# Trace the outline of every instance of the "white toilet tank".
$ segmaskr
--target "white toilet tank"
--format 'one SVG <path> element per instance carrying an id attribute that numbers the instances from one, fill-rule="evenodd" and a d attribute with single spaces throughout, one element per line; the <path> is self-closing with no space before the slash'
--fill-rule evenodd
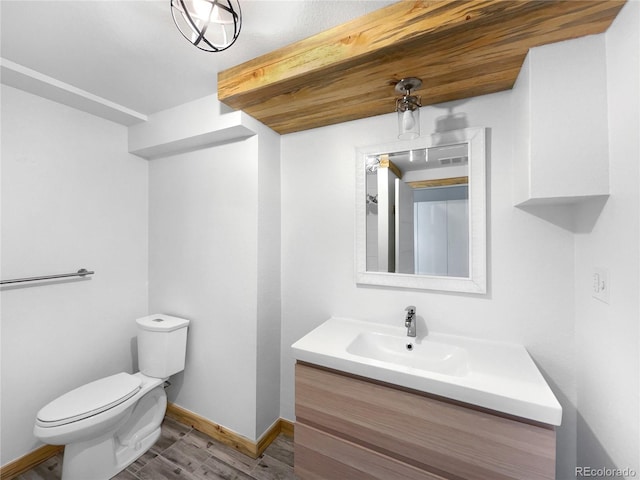
<path id="1" fill-rule="evenodd" d="M 137 341 L 138 345 L 138 360 L 140 372 L 148 376 L 158 378 L 166 378 L 183 370 L 185 366 L 187 331 L 189 320 L 162 314 L 156 314 L 137 319 L 138 331 Z"/>

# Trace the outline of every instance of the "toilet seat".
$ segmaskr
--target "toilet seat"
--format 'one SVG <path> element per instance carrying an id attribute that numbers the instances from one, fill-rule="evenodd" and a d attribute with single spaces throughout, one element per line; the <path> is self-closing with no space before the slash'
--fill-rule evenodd
<path id="1" fill-rule="evenodd" d="M 142 382 L 141 378 L 123 372 L 88 383 L 61 396 L 49 403 L 37 413 L 36 424 L 42 427 L 54 427 L 81 420 L 108 410 L 120 404 L 133 396 L 140 390 Z"/>

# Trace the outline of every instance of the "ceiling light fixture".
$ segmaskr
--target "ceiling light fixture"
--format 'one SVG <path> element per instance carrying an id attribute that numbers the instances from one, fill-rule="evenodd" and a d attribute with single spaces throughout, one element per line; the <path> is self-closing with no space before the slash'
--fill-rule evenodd
<path id="1" fill-rule="evenodd" d="M 380 165 L 380 160 L 379 156 L 375 155 L 377 156 L 368 156 L 366 159 L 366 173 L 369 174 L 373 174 L 377 173 L 377 171 Z"/>
<path id="2" fill-rule="evenodd" d="M 411 90 L 416 90 L 423 84 L 419 78 L 409 77 L 401 80 L 395 85 L 395 91 L 404 95 L 396 100 L 396 109 L 398 116 L 398 127 L 399 131 L 398 138 L 407 140 L 416 138 L 420 136 L 420 97 L 411 95 Z"/>
<path id="3" fill-rule="evenodd" d="M 227 49 L 235 42 L 239 35 L 242 21 L 240 6 L 237 0 L 171 0 L 171 7 L 173 19 L 177 27 L 184 37 L 199 49 L 209 52 L 218 52 Z"/>

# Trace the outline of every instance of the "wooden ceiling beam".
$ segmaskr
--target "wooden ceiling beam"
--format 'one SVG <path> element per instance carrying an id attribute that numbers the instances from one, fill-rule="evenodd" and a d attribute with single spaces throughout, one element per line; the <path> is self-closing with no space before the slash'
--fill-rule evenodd
<path id="1" fill-rule="evenodd" d="M 218 99 L 232 108 L 243 110 L 281 134 L 392 112 L 397 94 L 393 87 L 403 77 L 414 76 L 422 79 L 423 85 L 417 94 L 421 95 L 423 105 L 435 104 L 509 89 L 513 86 L 527 52 L 532 47 L 606 31 L 626 0 L 458 0 L 412 1 L 405 0 L 226 70 L 218 73 Z"/>

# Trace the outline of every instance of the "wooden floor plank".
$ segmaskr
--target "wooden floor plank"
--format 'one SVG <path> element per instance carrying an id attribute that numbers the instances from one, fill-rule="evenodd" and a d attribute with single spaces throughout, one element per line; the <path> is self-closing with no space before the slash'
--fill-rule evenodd
<path id="1" fill-rule="evenodd" d="M 153 447 L 129 467 L 115 476 L 112 480 L 223 480 L 232 478 L 238 480 L 292 480 L 296 478 L 293 473 L 293 441 L 291 437 L 281 434 L 274 440 L 261 457 L 254 459 L 194 429 L 167 417 L 163 422 L 161 436 Z M 61 480 L 63 455 L 58 454 L 17 477 L 16 480 Z"/>

